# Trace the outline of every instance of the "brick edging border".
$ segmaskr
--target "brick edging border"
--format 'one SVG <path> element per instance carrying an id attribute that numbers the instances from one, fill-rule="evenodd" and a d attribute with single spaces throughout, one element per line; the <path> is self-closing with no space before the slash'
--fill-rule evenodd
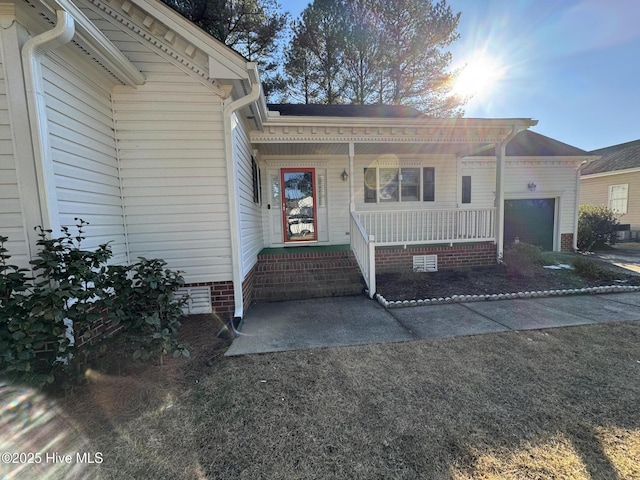
<path id="1" fill-rule="evenodd" d="M 618 293 L 640 291 L 640 286 L 622 285 L 611 285 L 613 286 L 590 287 L 578 289 L 551 290 L 539 291 L 530 291 L 513 293 L 497 294 L 467 295 L 455 295 L 430 299 L 412 300 L 389 301 L 379 294 L 375 294 L 375 299 L 385 308 L 397 308 L 418 306 L 485 301 L 505 300 L 523 298 L 539 298 L 544 297 L 589 294 Z"/>

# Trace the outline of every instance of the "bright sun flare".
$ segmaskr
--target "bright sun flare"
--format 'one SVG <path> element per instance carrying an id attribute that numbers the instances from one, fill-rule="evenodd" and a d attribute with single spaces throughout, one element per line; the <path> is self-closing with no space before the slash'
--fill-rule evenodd
<path id="1" fill-rule="evenodd" d="M 463 67 L 454 83 L 452 91 L 453 94 L 464 98 L 483 98 L 488 96 L 498 80 L 503 76 L 503 69 L 498 62 L 493 59 L 483 56 L 479 56 L 473 58 Z"/>

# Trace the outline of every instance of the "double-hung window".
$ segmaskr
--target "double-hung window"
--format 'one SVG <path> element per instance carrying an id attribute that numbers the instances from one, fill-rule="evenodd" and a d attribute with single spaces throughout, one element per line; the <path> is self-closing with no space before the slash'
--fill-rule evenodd
<path id="1" fill-rule="evenodd" d="M 620 184 L 618 185 L 613 185 L 609 186 L 609 208 L 618 214 L 627 214 L 628 192 L 628 184 Z"/>
<path id="2" fill-rule="evenodd" d="M 425 168 L 413 167 L 389 168 L 364 168 L 364 203 L 382 203 L 420 201 L 434 201 L 435 193 L 435 181 L 434 168 L 430 167 Z"/>

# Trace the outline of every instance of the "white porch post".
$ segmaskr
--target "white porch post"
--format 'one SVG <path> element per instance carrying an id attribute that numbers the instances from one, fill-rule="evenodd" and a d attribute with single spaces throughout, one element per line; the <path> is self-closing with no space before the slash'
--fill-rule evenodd
<path id="1" fill-rule="evenodd" d="M 354 143 L 350 141 L 349 146 L 349 188 L 350 208 L 350 212 L 355 212 L 355 202 L 354 179 L 354 162 L 355 152 Z"/>
<path id="2" fill-rule="evenodd" d="M 496 181 L 495 204 L 496 210 L 495 223 L 496 221 L 495 231 L 497 247 L 497 260 L 498 262 L 502 261 L 504 245 L 504 160 L 506 152 L 506 145 L 507 141 L 504 141 L 496 145 Z"/>

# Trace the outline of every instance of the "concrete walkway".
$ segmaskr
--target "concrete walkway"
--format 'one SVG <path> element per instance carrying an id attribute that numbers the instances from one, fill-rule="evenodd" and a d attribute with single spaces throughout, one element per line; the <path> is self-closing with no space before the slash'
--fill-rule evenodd
<path id="1" fill-rule="evenodd" d="M 339 297 L 263 304 L 255 306 L 248 312 L 234 341 L 225 355 L 240 355 L 302 349 L 417 340 L 483 334 L 518 330 L 539 329 L 621 321 L 640 320 L 640 292 L 477 302 L 385 309 L 376 302 L 365 297 Z"/>

